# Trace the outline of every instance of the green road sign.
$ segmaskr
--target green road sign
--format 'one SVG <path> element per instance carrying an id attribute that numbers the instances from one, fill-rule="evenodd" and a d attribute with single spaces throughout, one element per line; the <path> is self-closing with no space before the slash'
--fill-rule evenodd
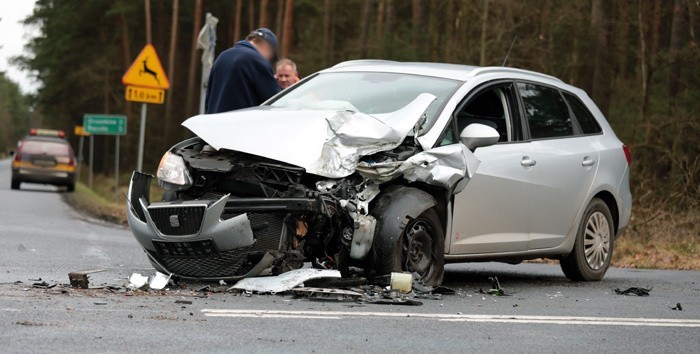
<path id="1" fill-rule="evenodd" d="M 85 132 L 94 135 L 125 135 L 127 130 L 127 117 L 123 115 L 87 114 L 85 114 L 83 124 Z"/>

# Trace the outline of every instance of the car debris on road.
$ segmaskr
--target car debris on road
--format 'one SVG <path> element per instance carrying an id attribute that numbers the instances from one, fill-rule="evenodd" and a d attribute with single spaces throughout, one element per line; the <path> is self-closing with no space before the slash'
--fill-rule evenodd
<path id="1" fill-rule="evenodd" d="M 647 288 L 635 287 L 631 287 L 625 290 L 621 290 L 618 288 L 614 289 L 615 293 L 619 295 L 634 295 L 643 297 L 645 296 L 649 296 L 652 289 L 653 288 L 645 289 Z"/>

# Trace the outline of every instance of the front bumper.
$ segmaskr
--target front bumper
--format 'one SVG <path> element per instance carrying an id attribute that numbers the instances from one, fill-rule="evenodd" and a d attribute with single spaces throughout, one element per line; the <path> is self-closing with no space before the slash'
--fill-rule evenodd
<path id="1" fill-rule="evenodd" d="M 279 250 L 284 236 L 284 219 L 287 213 L 296 210 L 308 210 L 316 207 L 316 200 L 303 198 L 282 199 L 276 198 L 257 198 L 235 199 L 228 195 L 205 197 L 199 200 L 150 203 L 148 197 L 152 176 L 134 171 L 129 190 L 129 200 L 127 204 L 127 220 L 134 236 L 148 254 L 149 259 L 159 270 L 175 274 L 181 277 L 214 280 L 232 278 L 242 275 L 254 267 L 266 252 Z"/>

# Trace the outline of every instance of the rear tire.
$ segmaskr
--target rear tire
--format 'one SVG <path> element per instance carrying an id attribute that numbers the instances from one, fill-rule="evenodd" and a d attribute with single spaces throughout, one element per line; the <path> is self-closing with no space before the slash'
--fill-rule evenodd
<path id="1" fill-rule="evenodd" d="M 75 188 L 75 184 L 73 183 L 66 185 L 67 189 L 67 192 L 74 192 Z"/>
<path id="2" fill-rule="evenodd" d="M 378 230 L 375 233 L 374 247 L 375 251 L 375 269 L 377 275 L 385 275 L 394 272 L 409 272 L 414 274 L 414 279 L 418 279 L 423 284 L 429 286 L 437 286 L 442 283 L 444 271 L 444 241 L 445 235 L 441 221 L 437 212 L 433 207 L 421 213 L 417 218 L 408 221 L 405 228 L 390 231 Z"/>
<path id="3" fill-rule="evenodd" d="M 19 180 L 13 179 L 11 181 L 11 189 L 14 190 L 19 190 L 21 182 Z"/>
<path id="4" fill-rule="evenodd" d="M 602 279 L 609 267 L 613 252 L 613 246 L 615 233 L 613 218 L 608 206 L 601 199 L 595 198 L 590 202 L 583 215 L 582 221 L 577 232 L 576 238 L 572 252 L 560 261 L 560 265 L 565 275 L 572 281 L 597 281 Z"/>

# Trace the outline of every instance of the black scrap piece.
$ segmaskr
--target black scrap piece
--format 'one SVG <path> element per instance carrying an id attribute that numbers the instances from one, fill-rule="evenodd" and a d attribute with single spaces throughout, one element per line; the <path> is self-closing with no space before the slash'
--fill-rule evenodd
<path id="1" fill-rule="evenodd" d="M 649 296 L 652 289 L 650 287 L 649 289 L 637 287 L 631 287 L 625 290 L 621 290 L 618 288 L 614 289 L 615 293 L 619 295 L 634 295 L 643 297 L 644 296 Z"/>
<path id="2" fill-rule="evenodd" d="M 371 304 L 394 305 L 418 306 L 423 306 L 423 303 L 419 301 L 406 298 L 397 298 L 395 299 L 364 299 L 360 301 L 363 303 Z"/>
<path id="3" fill-rule="evenodd" d="M 417 294 L 436 295 L 452 295 L 456 294 L 456 290 L 444 286 L 440 286 L 434 287 L 425 285 L 420 282 L 414 281 L 413 285 L 413 289 Z"/>
<path id="4" fill-rule="evenodd" d="M 190 305 L 194 303 L 193 302 L 188 300 L 177 300 L 176 299 L 175 304 L 186 304 Z"/>
<path id="5" fill-rule="evenodd" d="M 677 303 L 675 307 L 670 307 L 669 305 L 669 308 L 673 310 L 682 311 L 682 307 L 681 303 Z"/>
<path id="6" fill-rule="evenodd" d="M 53 288 L 58 284 L 49 284 L 44 281 L 39 282 L 33 283 L 32 287 L 34 288 L 45 289 L 49 289 Z"/>

